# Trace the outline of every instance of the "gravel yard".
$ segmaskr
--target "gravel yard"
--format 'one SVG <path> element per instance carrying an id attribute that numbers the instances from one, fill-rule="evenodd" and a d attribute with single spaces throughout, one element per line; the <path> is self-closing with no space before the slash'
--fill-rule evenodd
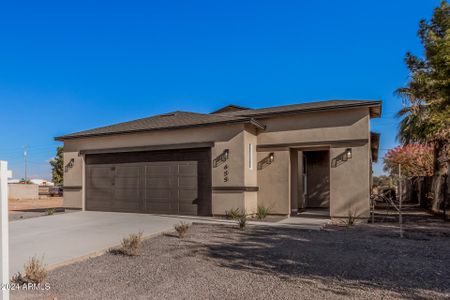
<path id="1" fill-rule="evenodd" d="M 108 254 L 63 267 L 50 272 L 47 282 L 51 285 L 50 291 L 39 294 L 35 291 L 12 291 L 12 299 L 117 299 L 277 299 L 346 299 L 350 298 L 365 299 L 427 298 L 442 299 L 450 297 L 450 225 L 439 222 L 425 222 L 425 223 L 406 225 L 405 239 L 398 239 L 398 228 L 394 225 L 363 225 L 351 227 L 330 226 L 321 231 L 308 231 L 267 227 L 248 227 L 244 232 L 232 226 L 195 224 L 184 239 L 179 239 L 174 235 L 168 234 L 145 240 L 141 257 L 130 257 Z"/>

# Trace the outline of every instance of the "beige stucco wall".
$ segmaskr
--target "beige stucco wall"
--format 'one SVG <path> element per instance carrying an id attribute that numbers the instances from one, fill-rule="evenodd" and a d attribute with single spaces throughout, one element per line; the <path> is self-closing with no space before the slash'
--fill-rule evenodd
<path id="1" fill-rule="evenodd" d="M 175 144 L 220 141 L 228 141 L 243 130 L 244 124 L 230 124 L 228 125 L 190 128 L 174 130 L 162 130 L 145 132 L 103 136 L 86 138 L 82 138 L 65 141 L 64 146 L 66 152 L 85 150 L 103 149 L 128 147 L 147 146 Z"/>
<path id="2" fill-rule="evenodd" d="M 271 144 L 309 142 L 318 142 L 338 140 L 364 139 L 368 138 L 369 129 L 368 125 L 369 121 L 369 111 L 366 107 L 361 109 L 345 110 L 330 112 L 320 112 L 279 117 L 260 121 L 266 125 L 266 130 L 258 134 L 258 145 Z"/>
<path id="3" fill-rule="evenodd" d="M 228 192 L 222 191 L 224 192 L 214 192 L 212 199 L 212 215 L 225 215 L 227 211 L 229 211 L 232 209 L 238 209 L 243 211 L 246 209 L 245 204 L 245 197 L 244 193 L 240 192 Z"/>
<path id="4" fill-rule="evenodd" d="M 64 158 L 64 185 L 72 187 L 77 186 L 77 187 L 82 185 L 82 158 L 79 154 L 79 152 L 75 151 L 71 152 L 65 151 L 63 156 Z M 74 161 L 73 167 L 66 170 L 66 166 L 71 160 L 72 158 Z"/>
<path id="5" fill-rule="evenodd" d="M 83 157 L 79 155 L 79 151 L 86 150 L 159 145 L 204 142 L 215 142 L 215 146 L 211 150 L 213 159 L 222 153 L 225 149 L 229 149 L 229 158 L 227 162 L 215 168 L 212 168 L 212 186 L 233 187 L 241 187 L 245 185 L 245 173 L 246 161 L 244 140 L 250 140 L 255 143 L 254 152 L 256 153 L 256 137 L 247 132 L 243 124 L 231 124 L 226 125 L 185 129 L 173 131 L 159 131 L 131 134 L 85 138 L 71 140 L 67 140 L 64 144 L 64 162 L 65 166 L 71 159 L 74 159 L 74 166 L 64 173 L 64 185 L 71 187 L 84 186 L 83 181 L 84 181 L 83 170 L 84 164 Z M 65 190 L 64 197 L 64 203 L 65 207 L 80 208 L 84 206 L 84 190 Z M 217 199 L 222 199 L 235 198 L 236 194 L 239 194 L 238 199 L 244 199 L 244 192 L 223 195 L 217 195 L 221 193 L 214 192 L 212 196 L 213 198 L 213 211 L 221 211 L 224 215 L 224 210 L 220 208 L 222 204 L 229 208 L 235 208 L 234 200 L 221 202 Z M 224 165 L 228 165 L 228 181 L 224 183 Z M 254 171 L 252 176 L 256 177 L 256 171 Z M 256 155 L 254 155 L 254 160 L 256 165 Z M 254 186 L 256 186 L 255 178 L 253 180 Z"/>
<path id="6" fill-rule="evenodd" d="M 83 200 L 82 189 L 77 189 L 75 190 L 64 190 L 64 207 L 67 208 L 78 209 L 82 209 L 83 205 Z"/>
<path id="7" fill-rule="evenodd" d="M 268 207 L 273 214 L 290 214 L 291 204 L 291 158 L 289 149 L 261 150 L 257 152 L 257 145 L 273 145 L 280 144 L 313 143 L 330 148 L 330 160 L 350 146 L 353 151 L 353 158 L 344 164 L 330 170 L 330 213 L 334 216 L 348 216 L 349 205 L 357 216 L 367 216 L 369 201 L 369 144 L 341 145 L 337 148 L 331 145 L 326 145 L 325 141 L 369 139 L 369 110 L 365 108 L 339 111 L 309 113 L 258 120 L 267 127 L 265 131 L 257 130 L 250 125 L 237 124 L 174 130 L 166 130 L 140 133 L 67 140 L 64 145 L 65 149 L 64 159 L 66 164 L 73 158 L 75 162 L 73 167 L 64 174 L 64 186 L 84 186 L 83 169 L 83 157 L 78 154 L 80 150 L 87 150 L 203 142 L 215 142 L 212 152 L 212 161 L 226 149 L 230 150 L 229 161 L 213 169 L 212 163 L 212 187 L 259 187 L 259 192 L 241 191 L 212 191 L 212 214 L 223 215 L 226 210 L 237 208 L 244 209 L 249 213 L 253 213 L 258 205 Z M 71 189 L 64 192 L 65 207 L 84 207 L 84 191 Z M 257 170 L 257 163 L 266 156 L 271 152 L 275 152 L 275 162 L 261 170 Z M 248 144 L 253 144 L 253 165 L 251 170 L 248 166 L 249 154 L 248 155 Z M 228 166 L 228 182 L 224 181 L 224 164 Z"/>
<path id="8" fill-rule="evenodd" d="M 259 188 L 258 195 L 258 205 L 268 208 L 271 214 L 281 214 L 286 215 L 290 214 L 290 199 L 291 195 L 290 188 L 290 158 L 289 151 L 274 151 L 274 160 L 272 164 L 266 166 L 262 169 L 258 171 L 258 184 Z M 270 152 L 258 152 L 258 161 L 259 161 L 268 156 Z"/>
<path id="9" fill-rule="evenodd" d="M 63 195 L 64 199 L 64 207 L 68 208 L 72 208 L 81 209 L 83 206 L 83 194 L 82 190 L 83 184 L 83 157 L 79 153 L 75 151 L 69 152 L 65 151 L 63 156 L 64 160 L 64 187 L 65 187 Z M 73 159 L 74 163 L 72 167 L 66 169 L 66 165 Z"/>
<path id="10" fill-rule="evenodd" d="M 229 148 L 229 157 L 228 161 L 213 169 L 212 174 L 213 187 L 231 187 L 237 189 L 247 187 L 257 187 L 257 163 L 256 148 L 257 138 L 254 133 L 249 130 L 243 130 L 228 141 L 217 142 L 212 149 L 212 160 Z M 226 211 L 234 209 L 244 210 L 249 214 L 255 214 L 257 205 L 257 192 L 233 191 L 220 191 L 214 190 L 212 196 L 212 209 L 214 215 L 224 215 Z M 228 181 L 224 181 L 224 172 L 228 171 Z M 252 155 L 249 154 L 248 144 L 252 144 Z M 249 168 L 249 161 L 251 155 L 252 159 L 252 169 Z"/>
<path id="11" fill-rule="evenodd" d="M 314 143 L 318 146 L 332 147 L 323 141 L 339 141 L 364 140 L 369 138 L 369 125 L 370 121 L 369 110 L 365 108 L 359 109 L 303 114 L 286 117 L 279 117 L 260 121 L 266 125 L 266 130 L 257 135 L 258 145 L 271 145 L 303 143 Z M 349 205 L 356 216 L 367 217 L 369 205 L 369 177 L 370 155 L 368 142 L 362 145 L 350 143 L 339 146 L 340 148 L 330 148 L 330 168 L 332 159 L 349 147 L 353 153 L 353 158 L 340 166 L 330 170 L 330 215 L 334 217 L 348 217 Z M 291 174 L 286 172 L 290 166 L 289 150 L 275 152 L 275 163 L 258 172 L 258 185 L 261 189 L 258 193 L 258 205 L 262 205 L 270 208 L 272 213 L 286 214 L 290 213 L 291 181 Z M 258 152 L 258 161 L 269 154 L 271 150 L 264 150 L 264 152 Z M 301 150 L 303 146 L 295 148 Z"/>
<path id="12" fill-rule="evenodd" d="M 330 215 L 336 218 L 348 218 L 349 216 L 361 218 L 366 218 L 369 216 L 370 204 L 369 200 L 370 196 L 370 191 L 369 187 L 370 179 L 370 169 L 369 146 L 367 143 L 365 146 L 357 147 L 352 147 L 352 158 L 335 167 L 331 167 L 330 172 Z M 344 152 L 346 148 L 330 148 L 330 160 Z"/>
<path id="13" fill-rule="evenodd" d="M 213 187 L 219 187 L 242 186 L 244 183 L 244 173 L 243 171 L 245 162 L 244 159 L 244 132 L 241 131 L 228 140 L 224 141 L 216 142 L 214 146 L 211 150 L 212 158 L 213 161 L 227 149 L 229 150 L 229 157 L 227 161 L 212 169 L 212 183 Z M 229 181 L 224 181 L 226 176 Z M 228 171 L 228 175 L 224 174 Z"/>
<path id="14" fill-rule="evenodd" d="M 9 199 L 21 200 L 26 199 L 39 199 L 39 185 L 33 184 L 8 184 L 8 195 Z"/>

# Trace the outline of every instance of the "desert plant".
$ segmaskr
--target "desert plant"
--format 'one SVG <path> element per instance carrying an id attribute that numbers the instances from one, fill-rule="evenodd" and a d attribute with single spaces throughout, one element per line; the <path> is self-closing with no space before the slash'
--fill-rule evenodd
<path id="1" fill-rule="evenodd" d="M 257 209 L 256 216 L 258 220 L 261 220 L 266 218 L 269 213 L 269 208 L 264 207 L 262 206 L 258 206 Z"/>
<path id="2" fill-rule="evenodd" d="M 29 283 L 33 283 L 37 284 L 43 282 L 47 276 L 47 271 L 42 259 L 40 259 L 33 255 L 29 260 L 24 266 L 24 276 L 19 272 L 10 280 L 14 283 L 20 284 Z"/>
<path id="3" fill-rule="evenodd" d="M 247 214 L 245 210 L 235 209 L 237 210 L 232 210 L 233 212 L 233 219 L 237 221 L 240 229 L 244 229 L 246 225 L 247 219 Z"/>
<path id="4" fill-rule="evenodd" d="M 188 223 L 180 222 L 180 223 L 174 226 L 174 227 L 177 232 L 179 236 L 179 238 L 183 238 L 189 230 L 190 226 Z"/>
<path id="5" fill-rule="evenodd" d="M 240 211 L 237 207 L 236 209 L 232 209 L 228 211 L 225 211 L 225 212 L 227 219 L 232 219 L 234 220 L 238 218 L 240 214 Z"/>
<path id="6" fill-rule="evenodd" d="M 55 208 L 51 208 L 47 210 L 47 215 L 53 215 L 55 212 Z"/>
<path id="7" fill-rule="evenodd" d="M 141 250 L 142 244 L 142 232 L 140 232 L 136 234 L 131 234 L 127 237 L 122 239 L 121 246 L 119 250 L 120 253 L 126 255 L 131 256 L 135 256 L 139 255 Z"/>
<path id="8" fill-rule="evenodd" d="M 348 216 L 346 221 L 346 225 L 348 226 L 352 226 L 355 225 L 356 221 L 356 215 L 354 211 L 350 210 L 349 209 Z"/>
<path id="9" fill-rule="evenodd" d="M 247 216 L 244 211 L 239 217 L 238 220 L 239 228 L 243 230 L 245 228 L 247 220 Z"/>

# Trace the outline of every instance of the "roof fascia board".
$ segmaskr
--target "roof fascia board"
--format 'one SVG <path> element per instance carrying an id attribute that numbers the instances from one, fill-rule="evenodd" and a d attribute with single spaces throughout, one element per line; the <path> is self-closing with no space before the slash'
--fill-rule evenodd
<path id="1" fill-rule="evenodd" d="M 374 101 L 369 103 L 353 104 L 341 105 L 330 107 L 315 108 L 305 109 L 299 109 L 287 111 L 277 112 L 260 113 L 260 114 L 254 113 L 256 114 L 243 115 L 244 117 L 246 116 L 254 118 L 270 117 L 274 116 L 289 115 L 303 113 L 317 112 L 324 111 L 337 110 L 341 110 L 357 108 L 361 108 L 368 107 L 366 108 L 377 107 L 377 106 L 381 107 L 381 101 Z"/>
<path id="2" fill-rule="evenodd" d="M 130 130 L 119 131 L 115 132 L 111 132 L 92 134 L 81 135 L 67 136 L 59 136 L 54 138 L 54 140 L 59 141 L 72 140 L 74 139 L 87 138 L 105 136 L 118 135 L 125 134 L 138 133 L 156 131 L 170 130 L 183 129 L 201 127 L 218 125 L 229 124 L 249 123 L 257 126 L 251 122 L 251 118 L 239 117 L 242 119 L 234 120 L 230 120 L 211 123 L 197 124 L 190 125 L 176 126 L 168 128 L 152 128 L 148 129 Z M 258 125 L 261 126 L 263 125 Z"/>

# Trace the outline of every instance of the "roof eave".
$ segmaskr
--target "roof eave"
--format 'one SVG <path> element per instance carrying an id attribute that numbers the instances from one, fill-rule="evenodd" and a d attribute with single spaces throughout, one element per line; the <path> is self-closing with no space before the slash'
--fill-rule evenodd
<path id="1" fill-rule="evenodd" d="M 253 118 L 259 118 L 275 116 L 281 115 L 285 115 L 301 113 L 318 112 L 323 111 L 340 110 L 344 109 L 361 108 L 365 107 L 369 108 L 371 118 L 375 118 L 380 117 L 381 113 L 381 105 L 382 103 L 381 100 L 371 101 L 363 103 L 348 104 L 332 106 L 333 107 L 324 107 L 304 109 L 300 109 L 278 112 L 272 112 L 256 114 L 251 115 L 252 119 Z"/>
<path id="2" fill-rule="evenodd" d="M 147 132 L 165 130 L 173 130 L 190 128 L 211 126 L 218 125 L 228 124 L 249 123 L 261 129 L 265 129 L 265 126 L 261 124 L 252 118 L 243 118 L 236 120 L 230 120 L 218 122 L 200 124 L 196 124 L 179 126 L 159 128 L 144 129 L 136 130 L 128 130 L 113 132 L 102 133 L 81 135 L 75 135 L 59 136 L 54 138 L 55 141 L 59 141 L 63 142 L 67 140 L 70 140 L 82 138 L 86 138 L 104 136 L 119 135 L 123 134 Z"/>

